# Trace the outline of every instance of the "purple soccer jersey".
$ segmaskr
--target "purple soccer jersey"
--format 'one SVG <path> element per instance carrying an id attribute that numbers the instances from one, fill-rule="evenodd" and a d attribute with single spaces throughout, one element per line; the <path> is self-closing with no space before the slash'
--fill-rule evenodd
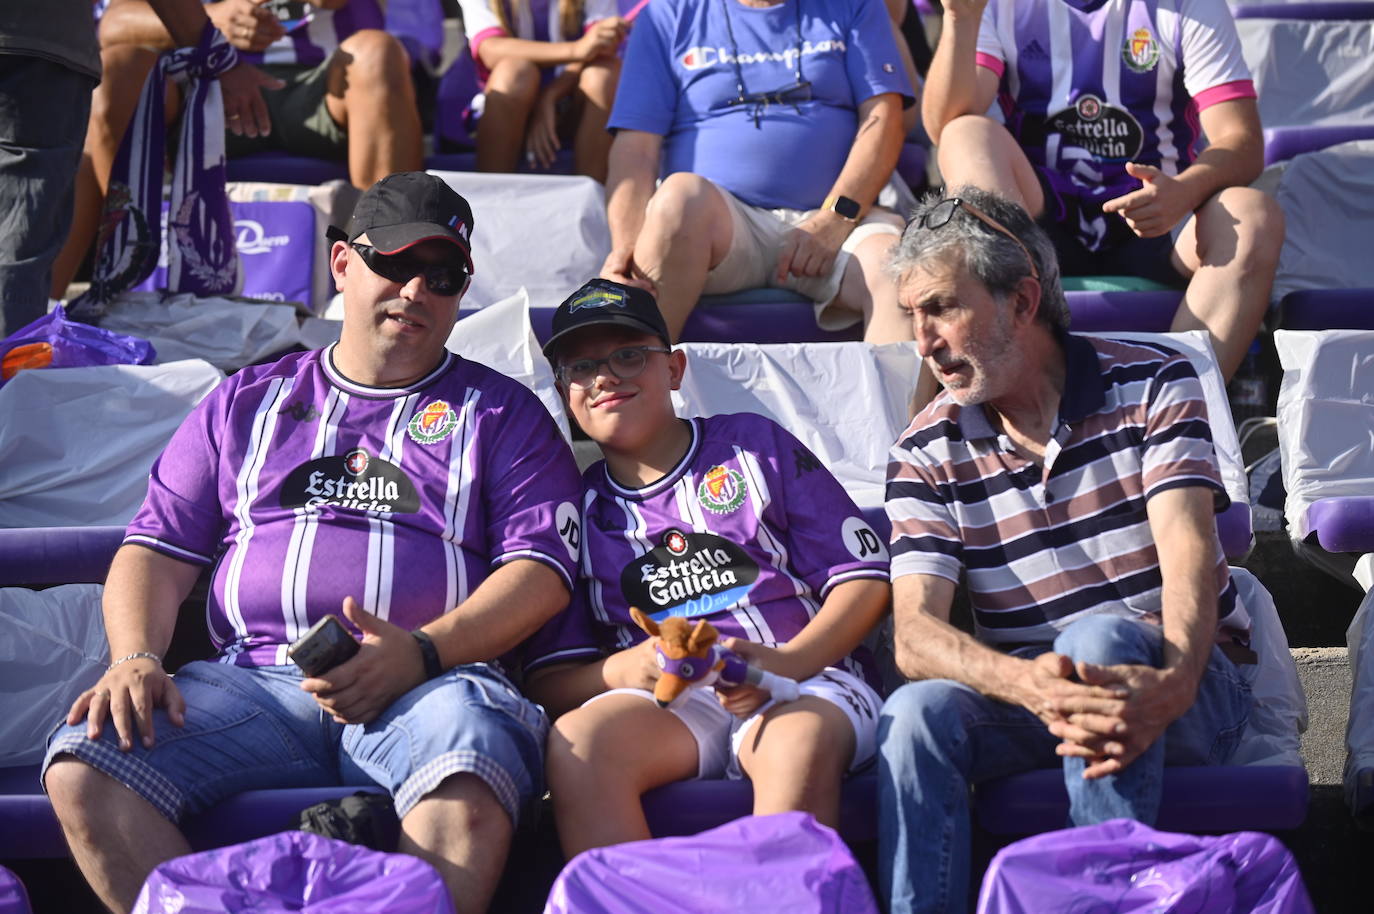
<path id="1" fill-rule="evenodd" d="M 124 539 L 187 562 L 216 565 L 207 610 L 210 634 L 224 661 L 246 666 L 287 663 L 286 647 L 326 613 L 341 613 L 343 597 L 353 595 L 366 610 L 410 630 L 459 605 L 498 565 L 520 558 L 546 563 L 571 585 L 579 543 L 576 465 L 545 407 L 525 387 L 487 368 L 449 353 L 435 371 L 407 388 L 370 388 L 345 379 L 332 365 L 332 348 L 285 357 L 272 365 L 247 367 L 221 384 L 188 416 L 152 469 L 148 496 Z"/>
<path id="2" fill-rule="evenodd" d="M 774 421 L 749 413 L 688 420 L 693 436 L 686 455 L 663 479 L 640 489 L 625 488 L 611 478 L 603 460 L 586 470 L 582 515 L 582 589 L 573 603 L 538 635 L 528 648 L 526 668 L 599 656 L 602 651 L 626 648 L 646 637 L 629 616 L 632 605 L 659 621 L 671 615 L 707 619 L 722 635 L 775 646 L 791 640 L 808 624 L 834 585 L 857 578 L 888 579 L 888 552 L 843 488 L 804 445 Z M 869 652 L 861 648 L 838 665 L 876 685 L 876 672 Z"/>
<path id="3" fill-rule="evenodd" d="M 1044 172 L 1057 193 L 1096 199 L 1100 203 L 1140 187 L 1140 182 L 1125 172 L 1126 162 L 1150 164 L 1173 176 L 1191 164 L 1199 131 L 1198 112 L 1212 104 L 1256 95 L 1226 0 L 1111 0 L 1087 13 L 1061 0 L 990 0 L 984 11 L 977 47 L 977 63 L 1000 75 L 1000 102 L 1009 128 L 1032 162 Z M 1072 226 L 1091 250 L 1106 232 L 1102 226 Z"/>
<path id="4" fill-rule="evenodd" d="M 286 30 L 285 36 L 272 43 L 262 53 L 240 52 L 240 59 L 255 65 L 277 64 L 313 67 L 323 63 L 338 47 L 343 40 L 361 29 L 385 29 L 385 17 L 376 0 L 350 0 L 338 10 L 322 9 L 304 0 L 264 0 L 262 6 L 276 16 Z"/>

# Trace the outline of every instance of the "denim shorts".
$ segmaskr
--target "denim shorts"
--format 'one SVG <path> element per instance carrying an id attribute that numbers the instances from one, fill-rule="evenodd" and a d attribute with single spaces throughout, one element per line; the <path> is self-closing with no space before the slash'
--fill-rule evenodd
<path id="1" fill-rule="evenodd" d="M 541 708 L 522 697 L 502 675 L 484 663 L 460 666 L 407 692 L 371 724 L 337 724 L 299 685 L 303 677 L 295 666 L 241 667 L 200 660 L 186 665 L 173 678 L 186 703 L 185 726 L 176 728 L 161 709 L 154 712 L 156 743 L 148 750 L 136 738 L 133 750 L 122 752 L 112 723 L 96 741 L 86 738 L 86 723 L 59 726 L 49 741 L 43 770 L 59 755 L 71 755 L 125 784 L 175 823 L 240 792 L 253 789 L 380 785 L 393 795 L 398 816 L 402 816 L 446 778 L 461 771 L 481 777 L 517 824 L 522 810 L 543 794 L 543 747 L 549 724 Z"/>

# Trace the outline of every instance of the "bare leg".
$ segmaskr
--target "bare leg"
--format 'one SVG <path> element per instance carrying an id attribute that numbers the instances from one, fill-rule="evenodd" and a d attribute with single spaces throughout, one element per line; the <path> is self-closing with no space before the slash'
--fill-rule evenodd
<path id="1" fill-rule="evenodd" d="M 152 805 L 121 783 L 69 756 L 60 758 L 48 768 L 45 784 L 75 861 L 99 898 L 114 912 L 130 911 L 148 874 L 161 862 L 190 852 L 189 845 L 177 827 L 162 816 Z"/>
<path id="2" fill-rule="evenodd" d="M 458 914 L 481 914 L 486 911 L 499 883 L 514 829 L 512 821 L 488 785 L 475 775 L 465 773 L 449 777 L 417 803 L 402 820 L 399 850 L 426 860 L 438 870 L 450 892 Z"/>
<path id="3" fill-rule="evenodd" d="M 579 77 L 577 91 L 581 97 L 580 114 L 574 140 L 574 168 L 577 173 L 591 177 L 602 183 L 606 181 L 609 151 L 612 138 L 606 127 L 619 78 L 621 67 L 620 58 L 602 59 L 585 65 Z"/>
<path id="4" fill-rule="evenodd" d="M 540 89 L 540 68 L 529 61 L 508 58 L 500 61 L 490 75 L 484 91 L 485 101 L 482 116 L 478 123 L 477 152 L 477 170 L 484 172 L 515 172 L 525 139 L 528 122 Z"/>
<path id="5" fill-rule="evenodd" d="M 421 125 L 410 75 L 409 58 L 400 42 L 381 30 L 367 29 L 355 33 L 343 41 L 331 60 L 326 101 L 327 112 L 348 133 L 348 158 L 350 179 L 355 186 L 365 189 L 392 172 L 418 170 L 423 167 Z"/>
<path id="6" fill-rule="evenodd" d="M 690 313 L 698 302 L 709 270 L 722 262 L 729 250 L 733 235 L 733 227 L 728 206 L 720 191 L 708 179 L 680 171 L 664 179 L 648 203 L 644 224 L 635 243 L 634 260 L 658 288 L 658 303 L 672 339 L 677 340 Z"/>
<path id="7" fill-rule="evenodd" d="M 1034 217 L 1039 216 L 1044 208 L 1043 193 L 1033 168 L 1015 140 L 1003 126 L 983 116 L 966 115 L 955 119 L 945 126 L 941 134 L 936 156 L 946 188 L 970 185 L 998 194 L 1019 204 Z"/>
<path id="8" fill-rule="evenodd" d="M 910 323 L 898 308 L 896 286 L 885 269 L 889 254 L 899 239 L 897 235 L 880 234 L 870 236 L 861 241 L 848 258 L 835 301 L 836 305 L 864 314 L 865 342 L 877 344 L 912 340 L 914 336 Z"/>
<path id="9" fill-rule="evenodd" d="M 686 726 L 674 715 L 635 695 L 612 695 L 561 716 L 554 724 L 548 742 L 547 767 L 561 845 L 567 859 L 590 848 L 652 837 L 641 804 L 641 794 L 657 786 L 697 775 L 699 763 L 696 741 Z"/>
<path id="10" fill-rule="evenodd" d="M 804 696 L 797 700 L 771 708 L 746 736 L 740 751 L 740 765 L 754 783 L 754 815 L 764 815 L 793 810 L 809 812 L 820 822 L 833 828 L 838 826 L 841 780 L 853 757 L 855 742 L 853 727 L 843 712 L 830 702 L 813 696 Z"/>
<path id="11" fill-rule="evenodd" d="M 1250 188 L 1238 187 L 1223 190 L 1208 200 L 1185 226 L 1174 247 L 1174 265 L 1184 274 L 1192 277 L 1171 327 L 1174 331 L 1206 329 L 1210 335 L 1223 376 L 1229 380 L 1243 361 L 1267 310 L 1284 237 L 1284 218 L 1279 205 L 1268 195 Z"/>
<path id="12" fill-rule="evenodd" d="M 117 45 L 101 51 L 103 73 L 101 82 L 92 94 L 92 105 L 81 162 L 75 180 L 73 220 L 66 242 L 54 263 L 51 297 L 62 298 L 95 239 L 111 171 L 118 148 L 140 98 L 143 85 L 158 56 L 158 51 L 132 45 Z M 174 119 L 179 93 L 169 84 L 168 93 L 168 123 Z"/>

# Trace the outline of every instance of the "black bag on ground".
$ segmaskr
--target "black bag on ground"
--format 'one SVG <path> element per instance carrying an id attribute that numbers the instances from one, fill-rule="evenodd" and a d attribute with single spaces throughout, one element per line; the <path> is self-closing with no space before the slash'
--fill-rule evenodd
<path id="1" fill-rule="evenodd" d="M 299 830 L 345 841 L 382 852 L 396 852 L 399 836 L 399 824 L 391 797 L 385 794 L 360 791 L 349 796 L 316 804 L 301 811 L 298 816 L 296 826 Z"/>

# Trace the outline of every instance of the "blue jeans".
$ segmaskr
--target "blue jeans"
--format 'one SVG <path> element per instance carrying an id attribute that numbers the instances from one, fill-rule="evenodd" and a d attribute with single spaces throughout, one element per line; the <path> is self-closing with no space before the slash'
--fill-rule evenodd
<path id="1" fill-rule="evenodd" d="M 948 680 L 925 680 L 901 686 L 886 702 L 879 721 L 879 887 L 891 912 L 965 912 L 969 909 L 970 849 L 969 785 L 1027 770 L 1050 767 L 1062 761 L 1053 751 L 1059 741 L 1031 711 L 986 697 L 967 686 Z M 1072 825 L 1087 825 L 1125 816 L 1153 825 L 1158 813 L 1163 766 L 1222 764 L 1230 759 L 1244 731 L 1251 703 L 1249 687 L 1231 661 L 1215 647 L 1192 709 L 1169 726 L 1163 737 L 1120 774 L 1089 781 L 1082 778 L 1084 760 L 1062 758 Z M 1059 635 L 1052 649 L 1073 659 L 1100 664 L 1133 664 L 1159 666 L 1162 662 L 1163 630 L 1156 625 L 1117 616 L 1095 615 L 1072 624 Z"/>

